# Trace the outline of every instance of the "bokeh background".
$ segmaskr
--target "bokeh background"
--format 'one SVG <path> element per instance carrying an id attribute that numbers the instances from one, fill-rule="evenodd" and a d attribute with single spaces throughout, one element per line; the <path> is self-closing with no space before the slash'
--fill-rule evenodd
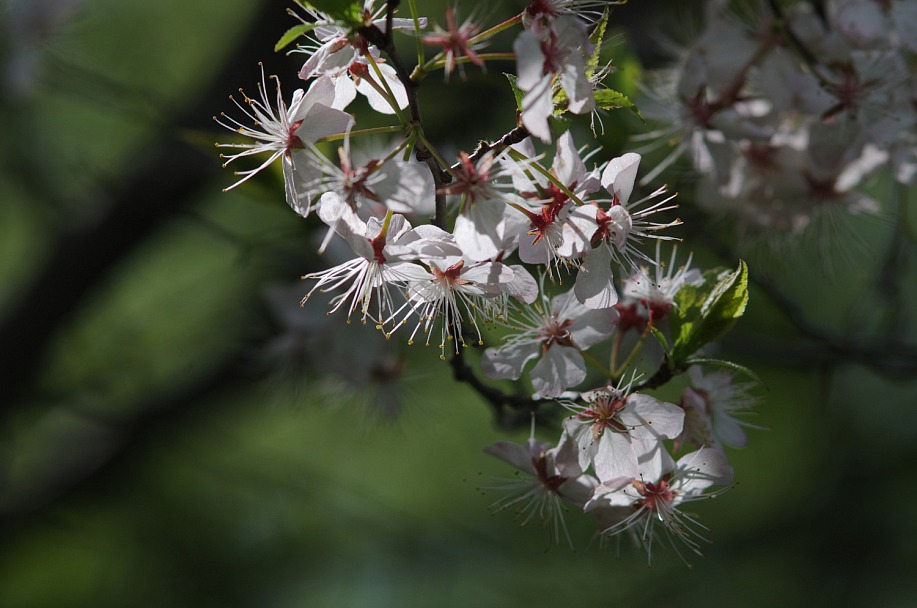
<path id="1" fill-rule="evenodd" d="M 362 334 L 300 318 L 298 276 L 315 268 L 315 222 L 297 217 L 284 205 L 279 175 L 267 173 L 244 188 L 222 193 L 233 180 L 212 143 L 232 139 L 211 117 L 234 109 L 227 97 L 241 86 L 253 93 L 261 60 L 292 92 L 301 59 L 272 52 L 274 44 L 293 22 L 283 2 L 206 0 L 4 0 L 0 17 L 0 354 L 0 607 L 540 606 L 544 605 L 917 606 L 917 364 L 915 234 L 914 192 L 896 193 L 879 177 L 869 185 L 883 204 L 882 217 L 857 219 L 828 244 L 803 241 L 787 251 L 741 244 L 728 224 L 693 212 L 688 189 L 681 217 L 704 227 L 706 239 L 690 241 L 700 266 L 733 265 L 738 254 L 748 258 L 754 281 L 748 313 L 720 352 L 758 371 L 765 385 L 748 448 L 730 453 L 739 483 L 729 492 L 696 508 L 713 541 L 688 568 L 671 549 L 657 551 L 652 565 L 628 545 L 600 551 L 587 518 L 568 515 L 577 550 L 550 546 L 544 528 L 519 528 L 511 513 L 487 510 L 498 495 L 480 490 L 511 472 L 480 450 L 494 440 L 528 436 L 499 428 L 490 409 L 429 350 L 410 349 L 383 374 L 348 378 L 348 357 L 374 343 Z M 513 104 L 498 65 L 485 74 L 469 68 L 467 83 L 425 82 L 421 100 L 431 136 L 468 149 L 479 137 L 497 137 L 513 125 Z M 635 96 L 630 76 L 661 61 L 657 33 L 672 27 L 674 3 L 635 3 L 615 8 L 617 86 Z M 624 112 L 606 117 L 602 143 L 610 157 L 645 126 Z M 492 22 L 518 11 L 525 3 L 508 1 L 477 8 Z M 441 21 L 443 2 L 418 0 L 421 11 Z M 325 366 L 316 365 L 303 349 L 323 353 Z M 685 179 L 676 167 L 665 181 Z"/>

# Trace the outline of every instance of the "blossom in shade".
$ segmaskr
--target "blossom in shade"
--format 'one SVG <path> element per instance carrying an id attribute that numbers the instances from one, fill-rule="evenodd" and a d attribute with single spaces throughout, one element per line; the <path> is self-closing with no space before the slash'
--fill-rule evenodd
<path id="1" fill-rule="evenodd" d="M 663 439 L 674 439 L 682 432 L 684 421 L 684 411 L 677 405 L 660 401 L 651 396 L 639 393 L 628 394 L 627 390 L 607 386 L 602 388 L 582 393 L 583 406 L 569 401 L 563 405 L 575 414 L 564 421 L 565 435 L 576 445 L 580 466 L 585 470 L 591 466 L 600 481 L 608 481 L 624 477 L 634 478 L 639 474 L 638 460 L 662 448 L 661 443 Z"/>
<path id="2" fill-rule="evenodd" d="M 678 540 L 693 553 L 700 554 L 699 541 L 706 541 L 703 535 L 707 529 L 692 516 L 679 510 L 684 504 L 713 497 L 718 492 L 707 492 L 713 485 L 726 486 L 732 482 L 733 471 L 722 452 L 705 448 L 685 455 L 675 463 L 666 451 L 660 450 L 640 463 L 639 475 L 632 478 L 624 477 L 599 484 L 584 510 L 628 508 L 631 513 L 602 531 L 602 535 L 611 536 L 627 531 L 643 546 L 650 561 L 657 532 L 660 528 L 672 541 Z"/>
<path id="3" fill-rule="evenodd" d="M 759 399 L 750 393 L 753 384 L 736 382 L 732 373 L 721 371 L 704 374 L 699 367 L 693 366 L 687 370 L 691 381 L 691 386 L 684 389 L 681 400 L 681 406 L 685 411 L 685 429 L 676 442 L 676 450 L 684 443 L 698 447 L 710 447 L 722 450 L 724 445 L 737 448 L 746 446 L 747 438 L 743 427 L 756 427 L 740 417 L 749 413 Z"/>
<path id="4" fill-rule="evenodd" d="M 572 543 L 563 515 L 567 504 L 580 508 L 584 505 L 596 486 L 597 480 L 577 468 L 576 457 L 570 451 L 538 442 L 532 437 L 523 445 L 503 440 L 485 448 L 485 452 L 511 465 L 527 476 L 512 480 L 502 486 L 491 489 L 505 491 L 509 494 L 492 505 L 493 510 L 516 509 L 524 525 L 537 521 L 550 527 L 554 544 L 559 544 L 561 533 L 572 547 Z"/>
<path id="5" fill-rule="evenodd" d="M 675 296 L 686 285 L 693 286 L 701 285 L 704 279 L 699 270 L 690 268 L 691 255 L 683 265 L 677 265 L 676 261 L 677 247 L 673 247 L 668 264 L 660 258 L 660 249 L 657 242 L 656 259 L 654 269 L 643 267 L 626 281 L 623 288 L 623 299 L 614 306 L 621 315 L 620 330 L 635 328 L 642 333 L 650 323 L 657 324 L 673 309 Z"/>
<path id="6" fill-rule="evenodd" d="M 445 77 L 447 81 L 458 64 L 459 70 L 463 75 L 462 65 L 456 61 L 463 57 L 484 70 L 485 62 L 475 52 L 484 45 L 480 43 L 476 44 L 471 43 L 471 39 L 481 30 L 480 26 L 471 19 L 466 19 L 461 25 L 457 25 L 456 9 L 448 5 L 445 10 L 446 25 L 445 29 L 435 26 L 433 32 L 422 37 L 423 43 L 443 47 L 445 63 L 444 67 Z"/>

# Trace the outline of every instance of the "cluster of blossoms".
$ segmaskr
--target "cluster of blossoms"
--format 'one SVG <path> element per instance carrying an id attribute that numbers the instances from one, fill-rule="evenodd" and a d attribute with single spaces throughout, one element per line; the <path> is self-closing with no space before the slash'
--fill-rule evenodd
<path id="1" fill-rule="evenodd" d="M 839 210 L 855 215 L 878 212 L 877 202 L 861 190 L 865 180 L 880 169 L 888 169 L 899 183 L 908 187 L 917 181 L 917 6 L 909 0 L 829 0 L 823 3 L 779 3 L 761 1 L 745 2 L 743 12 L 728 9 L 724 3 L 709 3 L 703 30 L 680 57 L 676 66 L 659 74 L 656 102 L 643 106 L 644 115 L 661 119 L 666 126 L 651 136 L 666 144 L 678 142 L 660 168 L 686 152 L 701 176 L 696 202 L 712 213 L 731 216 L 752 233 L 798 235 L 822 218 L 833 219 Z"/>
<path id="2" fill-rule="evenodd" d="M 641 155 L 631 152 L 600 163 L 575 144 L 573 131 L 556 128 L 558 116 L 611 110 L 601 81 L 610 69 L 599 61 L 608 3 L 579 0 L 535 0 L 514 18 L 487 30 L 471 19 L 458 24 L 455 8 L 447 11 L 444 25 L 429 28 L 425 17 L 394 18 L 395 1 L 377 10 L 370 0 L 354 3 L 299 2 L 301 24 L 290 30 L 306 60 L 298 76 L 306 82 L 287 105 L 278 81 L 273 102 L 264 76 L 255 96 L 236 103 L 254 127 L 224 116 L 217 121 L 252 141 L 217 145 L 235 149 L 226 163 L 255 154 L 268 156 L 257 168 L 240 172 L 239 185 L 275 161 L 281 161 L 287 202 L 301 216 L 317 215 L 327 231 L 319 251 L 337 255 L 338 263 L 303 276 L 309 284 L 301 305 L 312 306 L 316 294 L 330 294 L 329 312 L 373 327 L 392 342 L 431 344 L 465 374 L 474 373 L 464 359 L 466 347 L 484 347 L 479 370 L 490 380 L 515 380 L 532 388 L 526 409 L 554 408 L 569 413 L 557 445 L 497 443 L 486 450 L 534 477 L 518 494 L 499 501 L 498 506 L 514 505 L 565 532 L 562 511 L 571 505 L 593 514 L 603 535 L 626 532 L 650 551 L 658 526 L 696 552 L 699 524 L 679 508 L 731 483 L 732 475 L 723 447 L 744 444 L 741 418 L 734 417 L 754 402 L 728 372 L 702 373 L 698 350 L 724 333 L 745 308 L 747 270 L 701 272 L 660 253 L 678 219 L 663 219 L 675 206 L 665 187 L 637 195 Z M 430 72 L 509 58 L 516 61 L 517 124 L 504 137 L 448 162 L 424 131 L 415 90 Z M 391 127 L 364 129 L 347 110 L 358 92 L 366 96 L 370 107 L 397 120 Z M 409 73 L 391 41 L 398 29 L 418 37 L 418 65 Z M 648 394 L 684 372 L 691 378 L 679 404 L 665 403 Z M 362 136 L 379 133 L 400 134 L 397 140 L 372 158 L 351 147 Z M 512 53 L 483 53 L 484 46 L 496 33 L 519 26 Z M 652 336 L 664 352 L 647 355 Z M 309 326 L 286 314 L 290 328 Z M 424 45 L 443 49 L 427 60 Z M 332 161 L 327 142 L 341 142 Z M 284 341 L 274 348 L 292 349 L 297 342 Z"/>

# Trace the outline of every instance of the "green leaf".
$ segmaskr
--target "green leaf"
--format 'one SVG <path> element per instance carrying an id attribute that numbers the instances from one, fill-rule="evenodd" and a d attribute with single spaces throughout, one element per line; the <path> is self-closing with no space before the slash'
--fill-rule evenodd
<path id="1" fill-rule="evenodd" d="M 611 110 L 623 108 L 627 108 L 637 116 L 642 122 L 646 122 L 636 105 L 625 95 L 615 90 L 604 88 L 606 89 L 599 89 L 595 91 L 595 100 L 598 107 L 605 110 Z"/>
<path id="2" fill-rule="evenodd" d="M 652 333 L 659 343 L 663 349 L 665 353 L 669 353 L 671 349 L 668 341 L 665 336 L 656 326 L 650 325 L 649 328 Z"/>
<path id="3" fill-rule="evenodd" d="M 752 370 L 739 364 L 729 361 L 712 358 L 698 357 L 689 357 L 684 363 L 689 366 L 694 365 L 705 365 L 725 368 L 747 376 L 761 386 L 765 386 L 763 380 Z"/>
<path id="4" fill-rule="evenodd" d="M 365 25 L 364 18 L 363 1 L 355 1 L 348 3 L 337 0 L 307 0 L 303 4 L 326 14 L 340 25 L 352 30 Z"/>
<path id="5" fill-rule="evenodd" d="M 730 329 L 737 319 L 743 315 L 748 301 L 748 269 L 744 261 L 740 260 L 737 270 L 723 277 L 710 294 L 702 306 L 701 311 L 709 337 L 706 341 L 713 341 Z"/>
<path id="6" fill-rule="evenodd" d="M 676 312 L 672 318 L 673 335 L 675 344 L 672 350 L 672 358 L 675 365 L 680 368 L 684 368 L 689 357 L 705 345 L 722 337 L 744 313 L 748 300 L 748 271 L 745 262 L 741 260 L 736 271 L 722 273 L 714 287 L 698 307 L 699 295 L 686 287 L 676 295 Z"/>
<path id="7" fill-rule="evenodd" d="M 548 116 L 548 123 L 552 136 L 555 140 L 569 130 L 572 125 L 573 120 L 565 116 L 555 115 Z"/>
<path id="8" fill-rule="evenodd" d="M 593 53 L 587 61 L 585 68 L 586 76 L 591 79 L 598 69 L 604 37 L 610 13 L 609 9 L 606 7 L 600 20 L 590 36 L 590 42 L 593 46 Z"/>
<path id="9" fill-rule="evenodd" d="M 316 28 L 320 24 L 311 23 L 306 24 L 300 24 L 289 29 L 280 39 L 275 46 L 274 51 L 278 52 L 290 44 L 298 38 Z"/>
<path id="10" fill-rule="evenodd" d="M 514 74 L 504 73 L 511 86 L 516 102 L 518 112 L 522 113 L 522 101 L 524 97 L 525 93 L 518 87 L 517 82 L 518 78 Z"/>
<path id="11" fill-rule="evenodd" d="M 560 115 L 567 111 L 569 100 L 565 90 L 561 86 L 554 90 L 553 97 L 552 96 L 553 112 L 556 115 Z"/>

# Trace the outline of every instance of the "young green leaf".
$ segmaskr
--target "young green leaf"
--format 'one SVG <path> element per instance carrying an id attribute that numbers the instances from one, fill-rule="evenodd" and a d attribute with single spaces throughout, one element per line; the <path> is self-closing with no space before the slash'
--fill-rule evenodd
<path id="1" fill-rule="evenodd" d="M 364 25 L 364 10 L 362 1 L 346 2 L 339 0 L 308 0 L 304 3 L 310 7 L 326 14 L 342 26 L 351 29 L 355 29 Z"/>
<path id="2" fill-rule="evenodd" d="M 275 46 L 274 51 L 278 52 L 290 44 L 301 36 L 315 29 L 320 24 L 311 23 L 306 24 L 300 24 L 289 29 L 280 39 Z"/>
<path id="3" fill-rule="evenodd" d="M 747 376 L 761 386 L 765 386 L 763 381 L 757 373 L 746 367 L 733 362 L 719 359 L 702 357 L 689 357 L 685 362 L 688 366 L 695 365 L 705 365 L 724 368 Z"/>
<path id="4" fill-rule="evenodd" d="M 610 13 L 609 9 L 606 7 L 602 17 L 597 24 L 590 37 L 590 42 L 593 46 L 593 51 L 586 64 L 585 69 L 586 77 L 591 79 L 598 69 L 604 37 Z"/>
<path id="5" fill-rule="evenodd" d="M 548 117 L 548 122 L 551 133 L 554 140 L 558 139 L 562 135 L 572 127 L 572 119 L 562 115 L 553 114 Z"/>
<path id="6" fill-rule="evenodd" d="M 509 82 L 513 92 L 516 102 L 518 112 L 522 112 L 522 101 L 524 97 L 525 92 L 520 89 L 517 84 L 517 76 L 508 73 L 504 73 Z"/>
<path id="7" fill-rule="evenodd" d="M 697 294 L 685 288 L 676 295 L 676 312 L 672 318 L 673 337 L 675 343 L 672 350 L 672 360 L 676 367 L 684 368 L 689 357 L 705 345 L 722 337 L 744 313 L 748 300 L 748 271 L 745 262 L 741 260 L 736 271 L 723 274 L 699 307 Z"/>
<path id="8" fill-rule="evenodd" d="M 635 104 L 625 95 L 617 91 L 605 88 L 607 89 L 599 89 L 595 91 L 595 98 L 596 104 L 600 109 L 610 110 L 622 108 L 627 108 L 637 116 L 641 121 L 645 122 L 644 118 Z"/>

